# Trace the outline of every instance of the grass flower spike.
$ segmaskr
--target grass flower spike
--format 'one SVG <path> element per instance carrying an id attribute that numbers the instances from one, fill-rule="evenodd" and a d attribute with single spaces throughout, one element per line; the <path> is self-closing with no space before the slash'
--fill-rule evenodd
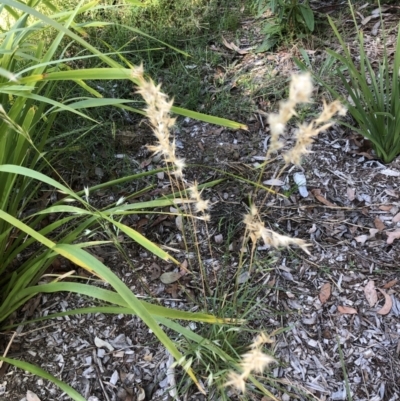
<path id="1" fill-rule="evenodd" d="M 296 165 L 300 165 L 302 156 L 311 152 L 310 148 L 316 136 L 334 124 L 334 123 L 331 119 L 336 113 L 342 116 L 346 114 L 347 110 L 338 100 L 328 104 L 323 100 L 323 110 L 317 119 L 312 120 L 309 124 L 301 124 L 298 128 L 295 135 L 296 139 L 296 142 L 293 148 L 291 149 L 283 156 L 286 163 L 287 164 L 291 163 Z"/>
<path id="2" fill-rule="evenodd" d="M 156 86 L 152 80 L 145 80 L 143 67 L 142 65 L 133 69 L 132 76 L 138 80 L 139 86 L 137 91 L 143 98 L 148 106 L 145 109 L 146 114 L 153 128 L 153 131 L 158 141 L 157 145 L 148 146 L 148 149 L 156 154 L 161 154 L 166 162 L 173 165 L 175 169 L 173 174 L 178 177 L 182 177 L 185 164 L 184 160 L 176 157 L 175 150 L 175 141 L 171 141 L 169 129 L 174 125 L 175 119 L 171 118 L 169 114 L 174 100 L 168 101 L 167 95 L 161 92 L 161 85 Z"/>
<path id="3" fill-rule="evenodd" d="M 268 119 L 268 123 L 270 127 L 271 139 L 268 151 L 267 158 L 271 153 L 275 152 L 283 147 L 283 143 L 278 138 L 283 134 L 287 123 L 296 113 L 295 109 L 298 104 L 303 103 L 307 103 L 311 101 L 312 88 L 312 82 L 309 74 L 302 74 L 300 75 L 293 75 L 291 81 L 288 100 L 280 102 L 279 110 L 278 114 L 269 114 Z"/>
<path id="4" fill-rule="evenodd" d="M 289 100 L 296 104 L 303 103 L 310 103 L 312 94 L 313 88 L 311 77 L 309 73 L 304 73 L 306 74 L 293 75 L 292 78 L 289 91 Z"/>
<path id="5" fill-rule="evenodd" d="M 269 114 L 268 121 L 270 128 L 271 138 L 267 156 L 285 146 L 279 137 L 284 134 L 286 124 L 291 118 L 296 115 L 295 109 L 297 105 L 304 103 L 310 103 L 313 89 L 313 86 L 310 74 L 306 73 L 292 76 L 289 92 L 289 99 L 280 103 L 278 114 Z M 324 101 L 323 106 L 323 110 L 319 117 L 308 124 L 303 124 L 299 126 L 296 132 L 296 142 L 294 147 L 283 156 L 286 164 L 292 163 L 296 165 L 300 165 L 301 157 L 310 152 L 309 148 L 318 134 L 333 125 L 331 118 L 336 114 L 345 115 L 347 111 L 338 100 L 328 104 Z"/>
<path id="6" fill-rule="evenodd" d="M 271 246 L 275 248 L 283 247 L 287 247 L 291 245 L 296 245 L 300 247 L 303 251 L 309 254 L 308 248 L 311 244 L 307 244 L 304 240 L 297 238 L 293 238 L 282 235 L 277 233 L 270 229 L 265 228 L 264 222 L 261 221 L 259 217 L 257 208 L 253 205 L 252 205 L 249 213 L 245 215 L 243 221 L 249 234 L 251 240 L 255 245 L 259 238 L 263 240 L 265 244 Z"/>
<path id="7" fill-rule="evenodd" d="M 252 372 L 262 374 L 267 366 L 275 362 L 274 358 L 262 352 L 261 348 L 266 343 L 272 343 L 271 339 L 263 333 L 258 336 L 250 347 L 250 351 L 242 356 L 239 365 L 239 367 L 242 373 L 238 373 L 233 371 L 229 372 L 225 386 L 230 386 L 235 388 L 244 394 L 246 387 L 246 381 Z"/>
<path id="8" fill-rule="evenodd" d="M 196 212 L 204 213 L 205 211 L 209 209 L 210 205 L 209 204 L 209 200 L 203 200 L 201 197 L 201 192 L 199 192 L 197 182 L 194 182 L 193 186 L 189 188 L 190 196 L 190 197 L 196 201 L 195 206 Z"/>

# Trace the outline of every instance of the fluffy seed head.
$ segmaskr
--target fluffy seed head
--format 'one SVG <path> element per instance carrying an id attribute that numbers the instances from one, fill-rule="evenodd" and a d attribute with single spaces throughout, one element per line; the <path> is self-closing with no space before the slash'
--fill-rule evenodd
<path id="1" fill-rule="evenodd" d="M 266 367 L 271 363 L 275 362 L 275 359 L 268 355 L 264 353 L 258 348 L 254 348 L 249 352 L 243 355 L 242 356 L 241 366 L 245 372 L 248 370 L 258 373 L 263 373 Z"/>
<path id="2" fill-rule="evenodd" d="M 239 363 L 239 367 L 242 372 L 241 374 L 233 371 L 229 372 L 225 386 L 231 386 L 243 393 L 245 392 L 246 382 L 247 379 L 252 372 L 259 373 L 263 373 L 266 367 L 272 363 L 276 362 L 275 359 L 261 351 L 262 345 L 267 342 L 271 342 L 270 338 L 262 332 L 255 340 L 251 346 L 249 352 L 241 356 L 241 359 Z"/>
<path id="3" fill-rule="evenodd" d="M 239 374 L 233 371 L 230 371 L 227 377 L 227 380 L 224 385 L 233 387 L 243 393 L 245 392 L 246 383 L 245 378 L 242 374 Z"/>
<path id="4" fill-rule="evenodd" d="M 249 213 L 245 215 L 243 221 L 249 234 L 249 236 L 252 242 L 255 243 L 260 239 L 262 239 L 266 245 L 271 246 L 275 248 L 284 247 L 288 247 L 291 245 L 295 245 L 299 246 L 302 250 L 308 254 L 310 254 L 308 249 L 307 249 L 310 245 L 303 240 L 298 238 L 293 238 L 282 235 L 277 233 L 270 229 L 267 229 L 262 221 L 260 221 L 256 207 L 253 204 Z"/>
<path id="5" fill-rule="evenodd" d="M 267 153 L 267 157 L 272 153 L 282 148 L 285 145 L 280 141 L 280 137 L 284 134 L 286 124 L 296 113 L 295 109 L 298 104 L 311 102 L 311 98 L 313 86 L 310 74 L 305 74 L 293 75 L 291 81 L 289 91 L 289 99 L 285 101 L 280 102 L 278 114 L 269 114 L 268 121 L 270 128 L 271 138 Z M 285 164 L 292 163 L 296 165 L 300 165 L 302 156 L 310 152 L 310 148 L 314 140 L 313 138 L 333 124 L 331 118 L 336 114 L 345 115 L 347 110 L 338 100 L 328 104 L 323 100 L 323 110 L 319 117 L 308 124 L 300 125 L 296 132 L 296 142 L 294 147 L 284 155 Z"/>
<path id="6" fill-rule="evenodd" d="M 203 213 L 209 209 L 210 207 L 210 201 L 208 200 L 203 200 L 201 197 L 201 191 L 198 190 L 198 185 L 196 181 L 195 181 L 192 186 L 188 188 L 190 195 L 191 199 L 195 199 L 195 208 L 196 212 Z M 210 217 L 208 216 L 207 220 Z"/>
<path id="7" fill-rule="evenodd" d="M 176 158 L 175 149 L 175 141 L 170 139 L 170 134 L 169 129 L 175 124 L 175 119 L 171 118 L 169 114 L 173 104 L 173 100 L 168 101 L 168 96 L 161 92 L 161 84 L 156 86 L 152 80 L 145 80 L 143 67 L 142 65 L 132 69 L 132 77 L 137 81 L 138 85 L 137 93 L 141 94 L 147 105 L 145 109 L 146 114 L 152 126 L 152 130 L 158 141 L 158 144 L 149 146 L 147 148 L 155 154 L 161 154 L 164 158 L 165 162 L 174 165 L 175 169 L 174 174 L 178 177 L 182 177 L 185 164 L 184 160 Z"/>
<path id="8" fill-rule="evenodd" d="M 289 98 L 297 103 L 308 103 L 311 101 L 311 97 L 313 89 L 313 86 L 310 74 L 306 72 L 305 74 L 293 75 L 291 81 L 289 92 Z"/>

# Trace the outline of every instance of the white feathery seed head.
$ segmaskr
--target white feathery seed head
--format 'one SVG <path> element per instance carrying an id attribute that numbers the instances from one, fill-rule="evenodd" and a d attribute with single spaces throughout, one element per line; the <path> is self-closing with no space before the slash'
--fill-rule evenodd
<path id="1" fill-rule="evenodd" d="M 263 344 L 272 342 L 269 336 L 263 333 L 261 333 L 254 341 L 250 348 L 249 352 L 242 355 L 239 364 L 239 366 L 241 373 L 230 371 L 227 377 L 227 380 L 224 385 L 233 387 L 242 393 L 244 393 L 246 389 L 246 381 L 252 372 L 262 374 L 268 366 L 277 361 L 269 355 L 262 352 L 261 348 Z"/>
<path id="2" fill-rule="evenodd" d="M 147 105 L 145 109 L 146 114 L 152 126 L 152 130 L 158 141 L 158 144 L 148 146 L 148 149 L 155 154 L 161 154 L 166 162 L 174 166 L 175 170 L 173 174 L 180 179 L 183 175 L 183 170 L 185 166 L 184 160 L 177 158 L 175 151 L 175 141 L 170 139 L 170 134 L 169 129 L 175 124 L 175 119 L 170 117 L 170 111 L 173 105 L 173 100 L 168 101 L 167 95 L 161 92 L 161 84 L 156 86 L 152 80 L 146 80 L 144 76 L 144 70 L 142 65 L 132 69 L 132 77 L 137 80 L 138 86 L 137 93 L 141 94 Z"/>

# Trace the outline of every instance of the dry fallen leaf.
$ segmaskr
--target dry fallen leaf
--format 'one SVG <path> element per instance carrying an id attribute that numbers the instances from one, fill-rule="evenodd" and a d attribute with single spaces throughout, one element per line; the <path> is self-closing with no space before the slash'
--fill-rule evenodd
<path id="1" fill-rule="evenodd" d="M 282 186 L 286 183 L 284 181 L 277 179 L 270 179 L 268 180 L 263 182 L 264 185 L 278 186 Z"/>
<path id="2" fill-rule="evenodd" d="M 347 190 L 347 196 L 349 200 L 349 201 L 353 201 L 355 198 L 355 188 L 352 188 L 348 187 Z"/>
<path id="3" fill-rule="evenodd" d="M 189 272 L 188 267 L 188 262 L 186 258 L 180 265 L 180 271 L 181 275 L 183 275 Z"/>
<path id="4" fill-rule="evenodd" d="M 165 272 L 167 273 L 163 273 L 160 277 L 161 282 L 165 284 L 170 284 L 175 282 L 180 279 L 182 275 L 180 273 L 176 272 Z"/>
<path id="5" fill-rule="evenodd" d="M 26 396 L 26 400 L 29 401 L 41 401 L 39 397 L 34 393 L 32 391 L 28 390 Z"/>
<path id="6" fill-rule="evenodd" d="M 376 22 L 371 30 L 371 35 L 376 36 L 377 36 L 378 32 L 378 29 L 380 25 L 380 21 Z"/>
<path id="7" fill-rule="evenodd" d="M 387 195 L 397 198 L 398 196 L 397 192 L 392 189 L 386 188 L 384 191 Z"/>
<path id="8" fill-rule="evenodd" d="M 374 238 L 377 232 L 379 232 L 379 230 L 377 229 L 369 229 L 370 235 L 361 235 L 354 238 L 357 242 L 359 242 L 363 244 L 369 239 Z"/>
<path id="9" fill-rule="evenodd" d="M 393 205 L 382 205 L 378 207 L 380 208 L 378 209 L 385 211 L 390 211 L 392 209 Z"/>
<path id="10" fill-rule="evenodd" d="M 139 229 L 147 225 L 149 220 L 147 219 L 149 218 L 141 218 L 136 224 L 136 228 Z"/>
<path id="11" fill-rule="evenodd" d="M 364 207 L 361 209 L 361 213 L 366 216 L 369 216 L 369 209 L 368 207 Z"/>
<path id="12" fill-rule="evenodd" d="M 364 293 L 367 300 L 370 306 L 373 307 L 376 303 L 378 300 L 377 293 L 375 288 L 375 284 L 373 280 L 369 280 L 367 284 L 364 289 Z"/>
<path id="13" fill-rule="evenodd" d="M 383 231 L 385 228 L 385 226 L 383 222 L 377 217 L 374 220 L 374 224 L 377 230 L 378 229 L 379 231 Z"/>
<path id="14" fill-rule="evenodd" d="M 378 314 L 385 315 L 389 313 L 392 308 L 392 304 L 393 305 L 391 297 L 384 291 L 380 289 L 377 289 L 384 295 L 385 299 L 385 303 L 382 308 L 377 311 Z"/>
<path id="15" fill-rule="evenodd" d="M 375 237 L 375 235 L 380 231 L 377 229 L 371 228 L 369 229 L 370 235 L 370 239 Z"/>
<path id="16" fill-rule="evenodd" d="M 103 340 L 96 336 L 94 340 L 96 347 L 101 348 L 107 348 L 110 352 L 114 351 L 114 347 L 109 343 L 108 342 Z"/>
<path id="17" fill-rule="evenodd" d="M 171 294 L 174 299 L 178 298 L 179 289 L 180 289 L 177 283 L 172 283 L 174 284 L 170 284 L 165 290 L 168 294 Z"/>
<path id="18" fill-rule="evenodd" d="M 363 244 L 369 239 L 369 235 L 364 235 L 366 234 L 362 235 L 361 235 L 354 238 L 356 241 L 362 244 Z"/>
<path id="19" fill-rule="evenodd" d="M 399 279 L 394 279 L 390 281 L 384 285 L 383 286 L 384 289 L 388 289 L 392 287 L 396 284 L 397 284 L 398 280 Z"/>
<path id="20" fill-rule="evenodd" d="M 223 37 L 222 36 L 222 41 L 224 45 L 225 46 L 230 49 L 233 50 L 242 55 L 246 54 L 250 51 L 241 49 L 232 42 L 227 42 L 227 40 Z"/>
<path id="21" fill-rule="evenodd" d="M 400 176 L 400 172 L 395 170 L 389 169 L 385 169 L 378 172 L 381 174 L 383 174 L 387 176 L 391 176 L 398 177 Z"/>
<path id="22" fill-rule="evenodd" d="M 329 201 L 321 194 L 321 190 L 319 189 L 313 189 L 311 191 L 315 198 L 322 203 L 327 206 L 331 206 L 335 207 L 338 206 L 334 204 Z"/>
<path id="23" fill-rule="evenodd" d="M 368 16 L 363 19 L 362 18 L 361 24 L 364 25 L 365 25 L 374 17 L 370 15 L 371 16 Z"/>
<path id="24" fill-rule="evenodd" d="M 387 244 L 391 244 L 393 243 L 395 239 L 399 239 L 400 237 L 400 230 L 396 230 L 394 231 L 390 231 L 392 232 L 385 231 L 388 237 L 387 240 Z"/>
<path id="25" fill-rule="evenodd" d="M 139 386 L 137 386 L 138 388 L 137 401 L 144 401 L 146 397 L 144 389 Z"/>
<path id="26" fill-rule="evenodd" d="M 312 233 L 316 232 L 317 228 L 317 227 L 314 222 L 312 226 L 308 231 L 308 233 L 312 234 Z"/>
<path id="27" fill-rule="evenodd" d="M 183 225 L 182 216 L 180 215 L 178 215 L 175 220 L 176 227 L 182 232 L 183 230 Z"/>
<path id="28" fill-rule="evenodd" d="M 398 213 L 393 217 L 392 222 L 395 223 L 400 222 L 400 213 Z"/>
<path id="29" fill-rule="evenodd" d="M 345 306 L 338 306 L 338 309 L 339 313 L 344 314 L 356 314 L 358 313 L 357 310 L 351 307 Z"/>
<path id="30" fill-rule="evenodd" d="M 326 301 L 327 302 L 331 295 L 331 284 L 329 283 L 325 283 L 321 288 L 319 295 L 319 299 L 323 305 Z"/>
<path id="31" fill-rule="evenodd" d="M 224 243 L 223 242 L 223 235 L 221 234 L 217 234 L 219 235 L 215 235 L 214 238 L 215 243 L 220 244 Z"/>
<path id="32" fill-rule="evenodd" d="M 158 264 L 154 263 L 150 266 L 151 274 L 150 281 L 152 281 L 159 278 L 161 274 L 161 269 Z"/>
<path id="33" fill-rule="evenodd" d="M 295 183 L 298 187 L 299 194 L 303 197 L 308 197 L 308 191 L 306 185 L 307 184 L 305 175 L 301 172 L 297 172 L 293 175 L 293 179 Z"/>
<path id="34" fill-rule="evenodd" d="M 369 160 L 375 159 L 374 158 L 374 156 L 367 152 L 355 152 L 356 155 L 364 156 L 365 157 Z M 351 97 L 347 98 L 351 100 Z"/>

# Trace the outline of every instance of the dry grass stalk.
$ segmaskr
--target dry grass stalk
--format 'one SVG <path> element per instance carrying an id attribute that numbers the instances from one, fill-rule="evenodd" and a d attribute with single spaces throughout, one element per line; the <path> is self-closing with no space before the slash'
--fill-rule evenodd
<path id="1" fill-rule="evenodd" d="M 270 126 L 271 137 L 267 157 L 282 148 L 284 144 L 280 139 L 284 133 L 287 124 L 292 117 L 296 115 L 296 105 L 303 103 L 310 103 L 313 89 L 311 78 L 309 74 L 292 75 L 288 99 L 280 103 L 278 113 L 268 115 L 268 122 Z M 347 110 L 338 100 L 328 104 L 324 101 L 321 115 L 309 123 L 300 125 L 295 133 L 296 141 L 295 146 L 283 155 L 285 164 L 281 172 L 286 168 L 289 163 L 300 165 L 302 156 L 310 152 L 310 148 L 316 136 L 334 123 L 330 120 L 336 114 L 345 115 Z M 252 243 L 252 255 L 259 239 L 263 240 L 265 244 L 275 248 L 296 245 L 309 255 L 310 253 L 308 249 L 310 245 L 301 239 L 284 236 L 266 228 L 260 217 L 256 205 L 251 205 L 249 213 L 245 215 L 243 220 L 246 228 L 246 232 Z M 230 372 L 226 384 L 233 387 L 245 393 L 246 380 L 252 372 L 262 373 L 265 367 L 275 360 L 260 351 L 260 346 L 258 342 L 250 352 L 242 356 L 240 364 L 243 373 Z"/>

